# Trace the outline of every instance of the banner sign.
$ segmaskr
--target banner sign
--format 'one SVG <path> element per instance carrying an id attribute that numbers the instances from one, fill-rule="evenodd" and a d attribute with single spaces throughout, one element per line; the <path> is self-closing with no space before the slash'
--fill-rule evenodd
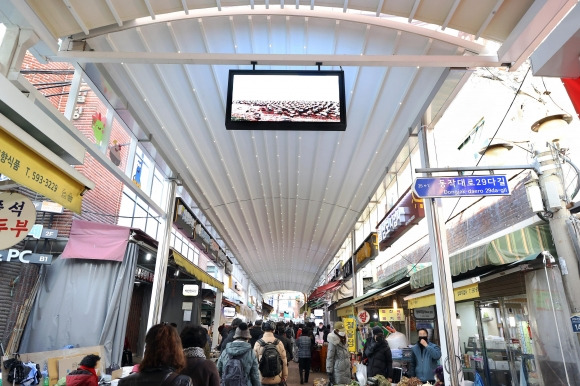
<path id="1" fill-rule="evenodd" d="M 353 318 L 343 318 L 343 323 L 345 327 L 347 338 L 347 344 L 349 352 L 353 352 L 352 353 L 356 352 L 355 337 L 356 339 L 356 326 L 355 319 Z"/>
<path id="2" fill-rule="evenodd" d="M 189 239 L 193 240 L 195 236 L 196 219 L 193 213 L 185 204 L 182 199 L 178 197 L 175 203 L 175 212 L 173 221 L 177 228 L 183 231 L 183 232 Z"/>
<path id="3" fill-rule="evenodd" d="M 61 172 L 58 167 L 54 165 L 14 137 L 9 134 L 0 127 L 0 173 L 7 176 L 14 181 L 33 190 L 73 211 L 80 214 L 82 201 L 82 195 L 85 190 L 84 186 L 65 173 Z"/>
<path id="4" fill-rule="evenodd" d="M 379 309 L 379 321 L 383 322 L 388 321 L 401 321 L 399 322 L 405 321 L 405 317 L 403 309 L 399 308 L 395 309 L 396 308 L 386 308 L 384 309 Z"/>
<path id="5" fill-rule="evenodd" d="M 352 275 L 352 258 L 351 256 L 342 266 L 342 274 L 344 280 Z"/>
<path id="6" fill-rule="evenodd" d="M 0 250 L 0 262 L 10 262 L 13 260 L 17 259 L 21 262 L 27 264 L 35 264 L 50 265 L 52 261 L 53 256 L 50 254 L 43 254 L 33 253 L 29 250 L 20 251 L 16 249 L 10 249 L 6 250 Z"/>
<path id="7" fill-rule="evenodd" d="M 357 319 L 359 323 L 364 324 L 370 322 L 370 314 L 365 310 L 361 310 L 357 315 Z"/>
<path id="8" fill-rule="evenodd" d="M 380 251 L 384 250 L 390 246 L 413 226 L 417 224 L 425 215 L 423 199 L 416 197 L 409 187 L 406 194 L 402 196 L 395 206 L 391 208 L 384 218 L 377 226 L 378 232 L 378 241 Z"/>
<path id="9" fill-rule="evenodd" d="M 355 253 L 354 256 L 355 256 L 356 270 L 357 271 L 361 269 L 379 254 L 379 250 L 378 235 L 376 232 L 372 232 L 365 240 L 363 243 Z"/>
<path id="10" fill-rule="evenodd" d="M 431 320 L 435 319 L 436 315 L 435 314 L 435 307 L 433 306 L 430 306 L 426 307 L 418 308 L 414 309 L 414 315 L 415 319 L 431 319 Z"/>
<path id="11" fill-rule="evenodd" d="M 195 284 L 186 284 L 184 285 L 183 286 L 183 296 L 197 296 L 199 293 L 199 285 Z"/>
<path id="12" fill-rule="evenodd" d="M 0 249 L 12 247 L 25 238 L 32 229 L 36 221 L 36 210 L 32 201 L 22 194 L 11 192 L 0 192 Z"/>

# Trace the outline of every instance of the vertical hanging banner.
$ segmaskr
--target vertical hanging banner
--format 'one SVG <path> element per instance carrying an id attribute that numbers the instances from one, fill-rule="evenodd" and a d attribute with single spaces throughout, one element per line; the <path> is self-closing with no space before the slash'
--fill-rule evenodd
<path id="1" fill-rule="evenodd" d="M 77 213 L 81 212 L 82 195 L 85 190 L 85 186 L 71 177 L 56 166 L 7 132 L 0 125 L 0 173 L 8 177 L 19 184 L 27 187 Z"/>
<path id="2" fill-rule="evenodd" d="M 7 192 L 0 192 L 0 250 L 11 247 L 16 244 L 26 237 L 36 222 L 36 210 L 34 205 L 31 200 L 19 193 Z"/>
<path id="3" fill-rule="evenodd" d="M 346 330 L 347 338 L 347 344 L 349 352 L 353 352 L 352 353 L 356 352 L 356 344 L 355 340 L 356 336 L 356 323 L 354 318 L 343 318 L 343 322 Z"/>

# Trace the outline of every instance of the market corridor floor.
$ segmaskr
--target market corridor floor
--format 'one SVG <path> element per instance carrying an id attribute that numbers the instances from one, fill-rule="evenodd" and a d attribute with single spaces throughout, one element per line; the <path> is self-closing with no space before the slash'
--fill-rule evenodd
<path id="1" fill-rule="evenodd" d="M 291 361 L 288 367 L 289 377 L 288 375 L 287 384 L 289 386 L 300 385 L 300 381 L 298 363 Z M 315 379 L 320 378 L 328 379 L 328 378 L 325 372 L 313 372 L 311 371 L 309 376 L 308 383 L 304 383 L 309 385 L 313 385 Z"/>

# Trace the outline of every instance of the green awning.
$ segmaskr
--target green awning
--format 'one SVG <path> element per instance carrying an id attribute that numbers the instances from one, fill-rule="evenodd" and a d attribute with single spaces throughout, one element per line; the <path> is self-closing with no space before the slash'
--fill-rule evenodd
<path id="1" fill-rule="evenodd" d="M 496 239 L 487 244 L 470 249 L 460 253 L 454 254 L 449 257 L 452 276 L 457 276 L 480 267 L 489 266 L 499 266 L 537 257 L 543 251 L 549 250 L 552 255 L 556 256 L 555 246 L 553 242 L 548 224 L 542 224 L 529 227 L 516 231 Z M 420 288 L 429 285 L 433 283 L 433 272 L 432 267 L 428 267 L 411 275 L 411 288 Z"/>
<path id="2" fill-rule="evenodd" d="M 385 288 L 390 285 L 397 282 L 406 277 L 409 272 L 409 270 L 406 266 L 396 271 L 379 280 L 368 287 L 375 289 L 381 289 Z"/>

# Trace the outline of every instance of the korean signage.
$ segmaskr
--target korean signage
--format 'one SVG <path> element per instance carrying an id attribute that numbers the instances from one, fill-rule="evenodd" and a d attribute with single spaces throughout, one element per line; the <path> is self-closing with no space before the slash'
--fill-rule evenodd
<path id="1" fill-rule="evenodd" d="M 184 203 L 181 198 L 176 198 L 174 220 L 173 220 L 178 229 L 182 230 L 187 237 L 193 240 L 195 231 L 196 221 L 197 221 L 194 215 L 190 209 Z"/>
<path id="2" fill-rule="evenodd" d="M 223 312 L 225 317 L 234 317 L 236 313 L 236 309 L 233 307 L 224 307 Z"/>
<path id="3" fill-rule="evenodd" d="M 195 284 L 186 284 L 184 285 L 183 286 L 183 296 L 197 296 L 199 293 L 199 285 Z"/>
<path id="4" fill-rule="evenodd" d="M 29 250 L 20 251 L 15 249 L 9 249 L 7 250 L 0 250 L 0 262 L 10 262 L 17 259 L 21 262 L 27 264 L 37 264 L 50 265 L 52 261 L 52 255 L 48 254 L 43 254 L 33 253 Z"/>
<path id="5" fill-rule="evenodd" d="M 358 249 L 355 254 L 355 259 L 357 270 L 361 268 L 379 254 L 378 245 L 378 235 L 376 232 L 372 232 L 367 238 L 363 244 Z"/>
<path id="6" fill-rule="evenodd" d="M 347 344 L 349 352 L 356 352 L 356 341 L 355 343 L 356 335 L 356 326 L 355 319 L 353 318 L 343 318 L 343 323 L 345 327 L 347 338 Z"/>
<path id="7" fill-rule="evenodd" d="M 41 212 L 56 213 L 63 213 L 63 206 L 57 203 L 49 201 L 33 201 L 35 207 L 37 211 Z"/>
<path id="8" fill-rule="evenodd" d="M 416 195 L 421 198 L 434 197 L 443 197 L 494 196 L 511 195 L 506 175 L 486 175 L 484 176 L 461 176 L 439 177 L 417 177 L 414 182 L 413 189 Z"/>
<path id="9" fill-rule="evenodd" d="M 435 319 L 435 307 L 433 306 L 427 306 L 429 307 L 415 308 L 414 311 L 414 315 L 415 319 L 426 319 L 431 320 Z"/>
<path id="10" fill-rule="evenodd" d="M 343 279 L 345 279 L 351 276 L 352 274 L 352 258 L 351 256 L 342 266 L 342 271 Z"/>
<path id="11" fill-rule="evenodd" d="M 469 285 L 454 289 L 454 298 L 456 302 L 460 301 L 467 300 L 479 297 L 478 283 L 474 283 Z M 435 294 L 426 295 L 408 300 L 408 308 L 413 309 L 430 306 L 436 304 Z"/>
<path id="12" fill-rule="evenodd" d="M 337 279 L 338 279 L 338 277 L 341 273 L 341 261 L 337 262 L 335 266 L 331 269 L 327 275 L 327 277 L 325 283 L 328 283 Z"/>
<path id="13" fill-rule="evenodd" d="M 85 186 L 74 179 L 67 174 L 62 172 L 54 165 L 32 150 L 26 145 L 10 135 L 0 127 L 0 174 L 6 175 L 14 181 L 33 190 L 73 211 L 77 213 L 81 213 L 82 195 L 85 190 Z"/>
<path id="14" fill-rule="evenodd" d="M 412 225 L 415 225 L 425 216 L 423 200 L 419 198 L 409 189 L 406 194 L 402 196 L 395 206 L 392 208 L 378 225 L 378 241 L 380 250 L 382 251 L 389 247 L 399 238 L 410 229 Z"/>
<path id="15" fill-rule="evenodd" d="M 16 244 L 26 237 L 34 225 L 36 220 L 36 210 L 33 203 L 26 197 L 18 193 L 6 192 L 0 192 L 0 249 L 8 248 Z"/>
<path id="16" fill-rule="evenodd" d="M 366 323 L 370 322 L 370 314 L 365 310 L 361 310 L 363 311 L 358 312 L 357 317 L 358 322 L 362 324 L 366 324 Z"/>
<path id="17" fill-rule="evenodd" d="M 384 309 L 379 309 L 379 321 L 383 322 L 387 321 L 391 322 L 392 321 L 401 321 L 399 322 L 405 321 L 405 316 L 402 308 L 386 308 Z"/>

